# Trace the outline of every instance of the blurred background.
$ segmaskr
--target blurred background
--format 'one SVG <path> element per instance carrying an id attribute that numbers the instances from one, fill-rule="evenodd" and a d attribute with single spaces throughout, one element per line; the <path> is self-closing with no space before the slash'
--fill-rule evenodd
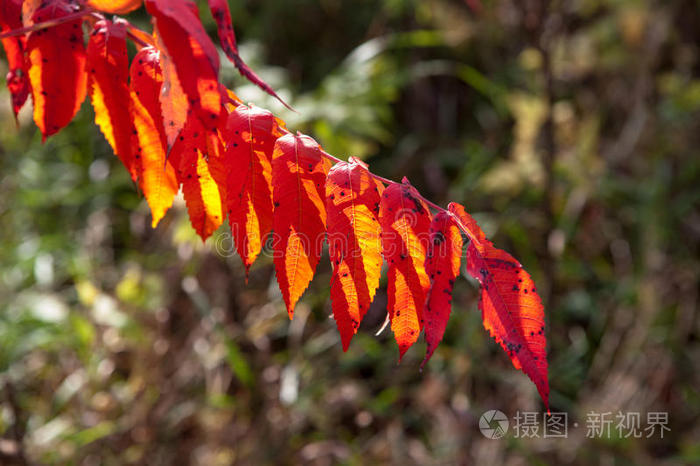
<path id="1" fill-rule="evenodd" d="M 452 316 L 443 342 L 422 374 L 418 369 L 426 348 L 422 338 L 397 366 L 398 351 L 390 331 L 374 336 L 386 316 L 385 276 L 373 306 L 346 354 L 342 350 L 329 303 L 330 266 L 325 258 L 290 323 L 266 253 L 254 264 L 248 284 L 224 226 L 203 245 L 191 228 L 181 199 L 153 231 L 146 204 L 95 125 L 88 101 L 72 124 L 42 145 L 27 105 L 16 129 L 5 85 L 0 92 L 0 464 L 150 465 L 307 464 L 559 464 L 592 465 L 698 464 L 700 460 L 700 320 L 698 316 L 700 261 L 700 7 L 699 1 L 583 0 L 267 0 L 230 2 L 243 57 L 299 112 L 293 114 L 246 82 L 223 60 L 222 80 L 247 101 L 266 107 L 340 157 L 359 156 L 378 174 L 397 180 L 406 174 L 425 196 L 443 205 L 452 200 L 465 204 L 497 246 L 511 252 L 533 276 L 546 306 L 552 411 L 568 413 L 569 438 L 531 438 L 517 438 L 511 430 L 517 412 L 543 412 L 533 383 L 513 366 L 482 327 L 475 284 L 463 274 L 455 286 Z M 667 412 L 669 431 L 639 438 L 621 436 L 612 425 L 610 435 L 587 437 L 588 413 L 640 413 L 644 429 L 648 412 Z M 500 441 L 485 438 L 478 429 L 479 416 L 488 409 L 501 409 L 511 420 L 511 429 Z M 202 3 L 202 19 L 214 37 L 215 25 Z M 142 10 L 129 18 L 150 30 Z"/>

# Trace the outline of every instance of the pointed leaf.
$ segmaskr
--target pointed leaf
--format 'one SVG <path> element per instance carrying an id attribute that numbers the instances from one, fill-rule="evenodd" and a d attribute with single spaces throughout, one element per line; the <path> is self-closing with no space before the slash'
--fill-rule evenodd
<path id="1" fill-rule="evenodd" d="M 190 0 L 173 1 L 163 0 L 146 0 L 147 10 L 154 18 L 159 40 L 164 44 L 164 52 L 173 63 L 181 87 L 187 97 L 189 106 L 193 108 L 204 127 L 209 131 L 215 132 L 223 120 L 222 104 L 218 81 L 219 61 L 216 49 L 200 22 L 196 4 Z"/>
<path id="2" fill-rule="evenodd" d="M 190 117 L 175 143 L 170 153 L 169 160 L 175 169 L 176 176 L 182 187 L 191 223 L 204 242 L 224 221 L 224 213 L 221 192 L 218 185 L 206 160 L 207 142 L 204 129 L 199 119 L 195 117 Z"/>
<path id="3" fill-rule="evenodd" d="M 85 98 L 87 91 L 86 54 L 83 40 L 81 19 L 76 19 L 49 28 L 32 32 L 27 41 L 27 51 L 30 63 L 29 74 L 34 105 L 34 121 L 41 131 L 44 140 L 68 124 L 76 114 Z M 61 18 L 74 12 L 73 7 L 61 2 L 55 2 L 36 10 L 31 18 L 33 22 L 41 22 Z"/>
<path id="4" fill-rule="evenodd" d="M 425 269 L 430 278 L 430 288 L 426 298 L 424 313 L 425 337 L 427 345 L 425 358 L 421 366 L 422 367 L 428 362 L 443 337 L 451 310 L 452 293 L 455 280 L 459 273 L 462 250 L 462 238 L 459 228 L 451 215 L 441 210 L 433 219 L 430 226 L 430 241 L 427 254 Z"/>
<path id="5" fill-rule="evenodd" d="M 19 111 L 23 106 L 26 101 L 30 91 L 30 85 L 28 75 L 28 68 L 25 56 L 26 40 L 24 36 L 2 38 L 2 43 L 5 50 L 8 62 L 8 72 L 6 78 L 7 87 L 10 92 L 12 101 L 13 112 L 16 118 Z M 0 32 L 6 32 L 23 27 L 21 18 L 22 0 L 4 0 L 0 5 Z"/>
<path id="6" fill-rule="evenodd" d="M 380 228 L 378 217 L 380 200 L 384 186 L 372 177 L 364 163 L 351 157 L 350 163 L 338 163 L 330 171 L 326 180 L 326 207 L 328 215 L 327 228 L 330 258 L 333 268 L 331 280 L 331 298 L 334 317 L 340 334 L 343 348 L 346 351 L 373 299 L 380 280 L 382 262 Z"/>
<path id="7" fill-rule="evenodd" d="M 221 45 L 226 55 L 243 76 L 267 93 L 276 98 L 286 107 L 292 109 L 276 93 L 273 89 L 256 74 L 242 59 L 239 54 L 229 8 L 227 0 L 208 0 L 212 15 L 216 22 Z"/>
<path id="8" fill-rule="evenodd" d="M 309 136 L 287 134 L 276 141 L 274 149 L 272 165 L 272 177 L 274 208 L 273 225 L 275 236 L 275 249 L 274 260 L 277 278 L 290 318 L 292 318 L 295 305 L 312 279 L 321 254 L 325 234 L 326 214 L 324 199 L 324 191 L 325 179 L 331 164 L 322 155 L 320 146 Z"/>
<path id="9" fill-rule="evenodd" d="M 272 228 L 273 214 L 272 187 L 271 183 L 272 175 L 271 163 L 275 142 L 279 134 L 275 119 L 270 112 L 256 107 L 248 107 L 241 104 L 229 114 L 225 132 L 227 145 L 224 161 L 227 168 L 225 184 L 227 188 L 226 207 L 232 234 L 238 252 L 245 266 L 246 274 L 260 252 L 266 237 Z"/>
<path id="10" fill-rule="evenodd" d="M 144 47 L 134 57 L 130 70 L 130 92 L 133 122 L 136 130 L 135 143 L 137 152 L 135 157 L 140 160 L 141 170 L 139 180 L 139 185 L 149 205 L 152 215 L 152 227 L 156 227 L 171 205 L 179 187 L 174 169 L 169 161 L 166 161 L 166 153 L 165 138 L 158 96 L 162 85 L 163 79 L 158 60 L 158 51 L 152 47 Z"/>
<path id="11" fill-rule="evenodd" d="M 101 20 L 96 23 L 89 38 L 87 50 L 88 88 L 95 114 L 95 122 L 116 154 L 130 173 L 133 180 L 137 181 L 141 168 L 140 160 L 136 158 L 136 151 L 132 144 L 132 138 L 135 131 L 130 112 L 130 97 L 128 85 L 129 68 L 126 44 L 126 24 L 122 21 L 112 22 L 108 20 Z"/>
<path id="12" fill-rule="evenodd" d="M 391 184 L 384 192 L 381 199 L 379 218 L 382 229 L 381 237 L 384 257 L 389 265 L 388 276 L 388 310 L 391 321 L 391 327 L 398 345 L 401 359 L 407 350 L 417 339 L 423 324 L 423 310 L 426 296 L 430 283 L 424 267 L 429 239 L 430 213 L 415 188 L 414 189 L 405 177 L 402 184 Z"/>
<path id="13" fill-rule="evenodd" d="M 448 211 L 452 214 L 454 219 L 460 223 L 469 238 L 477 247 L 481 247 L 481 243 L 489 243 L 485 234 L 474 219 L 466 211 L 462 205 L 453 202 L 448 205 Z"/>
<path id="14" fill-rule="evenodd" d="M 477 279 L 481 285 L 479 307 L 482 312 L 482 319 L 485 327 L 500 346 L 506 351 L 515 367 L 522 370 L 535 384 L 547 410 L 549 392 L 545 329 L 543 305 L 530 276 L 511 255 L 504 251 L 496 248 L 485 237 L 479 241 L 472 240 L 467 250 L 467 269 L 470 275 Z M 451 212 L 465 225 L 469 224 L 473 237 L 479 239 L 483 234 L 471 217 L 464 216 L 464 208 L 453 202 L 449 207 Z"/>
<path id="15" fill-rule="evenodd" d="M 160 92 L 158 96 L 163 120 L 163 126 L 166 137 L 166 141 L 168 149 L 172 148 L 176 139 L 184 127 L 191 112 L 187 97 L 183 90 L 174 65 L 167 54 L 163 53 L 159 37 L 158 41 L 161 52 L 159 54 L 159 62 L 163 78 L 163 83 Z"/>

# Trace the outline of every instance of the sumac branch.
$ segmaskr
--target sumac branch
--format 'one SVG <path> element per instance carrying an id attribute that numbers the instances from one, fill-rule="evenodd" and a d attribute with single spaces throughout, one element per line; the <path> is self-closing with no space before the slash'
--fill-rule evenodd
<path id="1" fill-rule="evenodd" d="M 340 333 L 343 349 L 347 349 L 376 293 L 384 260 L 388 265 L 388 317 L 402 357 L 424 329 L 427 343 L 426 363 L 442 338 L 450 314 L 452 290 L 461 266 L 463 234 L 468 241 L 466 271 L 481 283 L 480 307 L 485 328 L 506 352 L 514 365 L 533 380 L 546 407 L 549 395 L 543 306 L 532 279 L 511 255 L 493 246 L 461 204 L 451 203 L 446 210 L 425 199 L 405 178 L 399 183 L 374 175 L 366 164 L 352 157 L 346 162 L 327 153 L 311 137 L 287 130 L 284 122 L 266 110 L 244 104 L 218 81 L 219 54 L 199 19 L 194 1 L 145 0 L 145 6 L 153 21 L 152 34 L 138 29 L 123 18 L 106 19 L 102 13 L 122 14 L 141 7 L 141 1 L 2 0 L 0 10 L 1 36 L 10 69 L 7 79 L 15 115 L 32 95 L 34 120 L 45 139 L 68 125 L 89 94 L 100 130 L 143 193 L 151 209 L 154 228 L 170 207 L 177 192 L 182 189 L 192 225 L 204 241 L 228 218 L 237 251 L 248 272 L 269 235 L 274 231 L 274 262 L 277 279 L 290 317 L 313 277 L 327 239 L 333 271 L 330 284 L 333 315 Z M 275 97 L 274 91 L 245 64 L 239 56 L 227 1 L 209 0 L 222 48 L 241 74 Z M 129 64 L 126 41 L 131 40 L 139 51 Z"/>

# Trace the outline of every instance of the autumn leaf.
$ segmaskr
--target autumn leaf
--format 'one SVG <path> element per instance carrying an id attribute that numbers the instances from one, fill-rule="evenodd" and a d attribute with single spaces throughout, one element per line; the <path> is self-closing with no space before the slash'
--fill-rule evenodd
<path id="1" fill-rule="evenodd" d="M 212 15 L 217 24 L 219 38 L 223 50 L 226 55 L 243 76 L 267 93 L 276 98 L 286 107 L 290 109 L 292 108 L 278 96 L 275 91 L 252 70 L 243 60 L 239 54 L 229 8 L 227 0 L 208 0 Z"/>
<path id="2" fill-rule="evenodd" d="M 373 178 L 362 161 L 351 157 L 349 163 L 338 163 L 329 171 L 325 187 L 327 216 L 327 229 L 330 257 L 333 268 L 331 280 L 331 298 L 334 317 L 341 336 L 341 340 L 344 351 L 348 349 L 351 339 L 356 332 L 374 297 L 381 276 L 382 254 L 379 219 L 379 206 L 384 185 Z"/>
<path id="3" fill-rule="evenodd" d="M 352 158 L 331 168 L 329 157 L 311 137 L 286 133 L 283 122 L 267 111 L 241 103 L 237 96 L 218 81 L 219 60 L 216 48 L 200 22 L 195 1 L 145 0 L 147 10 L 153 17 L 153 36 L 120 19 L 107 21 L 92 9 L 121 14 L 139 7 L 141 0 L 24 0 L 6 0 L 0 4 L 0 28 L 17 36 L 2 39 L 9 63 L 8 82 L 15 116 L 32 91 L 35 120 L 45 139 L 70 123 L 89 90 L 97 125 L 140 188 L 150 206 L 154 228 L 169 209 L 181 184 L 190 221 L 204 242 L 223 222 L 226 214 L 247 274 L 272 228 L 276 276 L 290 317 L 313 277 L 327 234 L 332 265 L 331 302 L 343 347 L 346 351 L 375 295 L 384 258 L 388 264 L 388 315 L 400 352 L 399 361 L 425 328 L 427 351 L 421 368 L 431 357 L 444 334 L 451 310 L 451 296 L 460 265 L 463 233 L 468 237 L 467 271 L 481 283 L 479 306 L 485 328 L 508 354 L 513 364 L 534 382 L 546 406 L 549 393 L 543 306 L 530 276 L 510 254 L 494 247 L 462 205 L 452 203 L 432 217 L 425 201 L 405 177 L 401 184 L 391 183 L 387 189 L 362 161 Z M 244 76 L 278 99 L 277 95 L 240 58 L 226 0 L 208 0 L 225 53 Z M 82 34 L 83 14 L 94 27 L 85 51 Z M 129 68 L 126 41 L 128 36 L 139 49 Z M 25 39 L 19 30 L 23 26 L 33 29 Z"/>
<path id="4" fill-rule="evenodd" d="M 459 272 L 462 253 L 462 236 L 458 226 L 449 213 L 442 211 L 436 214 L 430 225 L 430 240 L 426 257 L 425 270 L 430 278 L 430 287 L 426 299 L 424 313 L 425 337 L 427 345 L 425 358 L 421 365 L 422 368 L 431 357 L 443 337 L 450 316 L 453 287 Z"/>
<path id="5" fill-rule="evenodd" d="M 250 107 L 240 104 L 229 114 L 225 131 L 226 149 L 223 162 L 227 168 L 225 183 L 227 188 L 226 209 L 233 237 L 238 253 L 242 259 L 247 273 L 260 252 L 265 239 L 272 228 L 273 219 L 272 180 L 272 158 L 275 142 L 280 135 L 275 118 L 269 111 L 255 107 Z"/>
<path id="6" fill-rule="evenodd" d="M 290 318 L 293 317 L 294 307 L 313 277 L 317 265 L 320 259 L 326 226 L 326 217 L 324 189 L 326 176 L 330 168 L 330 162 L 322 156 L 320 146 L 309 136 L 288 134 L 277 139 L 274 148 L 272 164 L 272 177 L 274 208 L 273 227 L 275 232 L 274 259 L 277 278 Z"/>
<path id="7" fill-rule="evenodd" d="M 22 0 L 22 22 L 25 27 L 30 26 L 34 24 L 34 13 L 40 8 L 46 6 L 45 1 L 43 0 Z"/>
<path id="8" fill-rule="evenodd" d="M 102 12 L 114 14 L 125 14 L 140 7 L 142 3 L 142 0 L 87 0 L 86 5 Z"/>
<path id="9" fill-rule="evenodd" d="M 49 28 L 30 32 L 27 42 L 27 50 L 30 66 L 29 71 L 34 107 L 34 121 L 42 133 L 44 140 L 68 124 L 76 114 L 85 98 L 87 92 L 86 53 L 83 42 L 82 19 L 76 19 Z M 32 21 L 36 23 L 63 17 L 73 13 L 73 7 L 64 2 L 53 2 L 33 12 Z"/>
<path id="10" fill-rule="evenodd" d="M 478 249 L 483 244 L 489 243 L 485 234 L 474 219 L 468 214 L 463 206 L 458 203 L 453 202 L 448 205 L 448 210 L 452 215 L 454 219 L 460 223 L 463 228 L 462 229 L 469 238 L 475 245 Z"/>
<path id="11" fill-rule="evenodd" d="M 415 188 L 404 178 L 401 184 L 391 184 L 383 193 L 380 204 L 379 219 L 382 230 L 381 234 L 383 254 L 389 266 L 388 273 L 388 310 L 391 322 L 391 327 L 398 345 L 401 359 L 407 350 L 417 339 L 423 324 L 423 310 L 426 294 L 431 283 L 424 267 L 429 239 L 429 230 L 431 215 Z"/>
<path id="12" fill-rule="evenodd" d="M 141 165 L 132 142 L 132 136 L 135 130 L 131 114 L 130 95 L 128 86 L 129 68 L 126 41 L 126 24 L 119 20 L 112 22 L 108 20 L 101 20 L 96 23 L 89 38 L 87 50 L 88 88 L 95 114 L 95 121 L 115 153 L 126 167 L 134 181 L 138 180 Z"/>
<path id="13" fill-rule="evenodd" d="M 168 160 L 174 168 L 178 182 L 182 184 L 182 188 L 191 224 L 204 242 L 223 222 L 224 214 L 221 190 L 205 158 L 207 154 L 207 142 L 206 133 L 198 118 L 191 116 L 188 120 L 171 149 Z"/>
<path id="14" fill-rule="evenodd" d="M 459 204 L 451 203 L 448 207 L 450 211 L 467 229 L 468 234 L 472 239 L 467 249 L 467 270 L 470 275 L 478 280 L 481 286 L 479 306 L 481 310 L 484 327 L 509 356 L 515 368 L 522 370 L 535 384 L 547 410 L 549 393 L 544 314 L 543 306 L 531 277 L 513 257 L 505 251 L 495 248 L 491 242 L 487 240 L 478 226 Z"/>
<path id="15" fill-rule="evenodd" d="M 163 121 L 163 126 L 166 137 L 167 148 L 171 149 L 180 133 L 183 129 L 191 112 L 187 97 L 184 92 L 177 74 L 174 63 L 170 59 L 165 53 L 160 52 L 158 56 L 163 79 L 162 87 L 158 95 Z M 163 48 L 159 45 L 161 52 Z M 157 42 L 161 42 L 159 37 Z"/>
<path id="16" fill-rule="evenodd" d="M 158 98 L 163 81 L 162 73 L 160 68 L 158 51 L 152 47 L 144 47 L 137 53 L 132 62 L 130 70 L 130 94 L 132 114 L 135 131 L 136 156 L 140 161 L 139 185 L 149 205 L 152 215 L 152 228 L 156 226 L 170 207 L 179 188 L 174 168 L 166 158 L 166 148 L 161 111 Z"/>
<path id="17" fill-rule="evenodd" d="M 13 112 L 16 118 L 19 111 L 23 106 L 27 99 L 30 91 L 27 62 L 25 58 L 26 39 L 24 35 L 13 37 L 8 37 L 1 40 L 8 60 L 8 72 L 6 76 L 6 83 L 11 95 Z M 22 6 L 22 0 L 3 0 L 0 4 L 0 32 L 7 32 L 16 29 L 22 28 L 21 12 Z"/>
<path id="18" fill-rule="evenodd" d="M 192 107 L 206 130 L 214 132 L 225 122 L 218 80 L 219 60 L 216 48 L 204 29 L 199 19 L 197 5 L 191 0 L 174 1 L 162 0 L 146 0 L 147 11 L 154 17 L 158 37 L 164 47 L 162 51 L 173 64 L 178 80 L 187 99 L 189 107 Z"/>
<path id="19" fill-rule="evenodd" d="M 185 180 L 183 184 L 183 191 L 191 223 L 204 242 L 223 222 L 223 212 L 219 188 L 213 178 L 201 151 L 197 150 L 197 157 L 196 162 L 185 169 Z"/>

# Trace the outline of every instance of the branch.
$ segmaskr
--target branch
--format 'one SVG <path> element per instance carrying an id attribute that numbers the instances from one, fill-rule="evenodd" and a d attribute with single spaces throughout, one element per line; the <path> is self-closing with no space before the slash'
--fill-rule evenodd
<path id="1" fill-rule="evenodd" d="M 34 24 L 23 28 L 15 29 L 0 34 L 0 39 L 3 39 L 22 35 L 52 27 L 81 18 L 85 16 L 96 15 L 101 19 L 103 18 L 90 8 L 86 8 L 86 9 L 58 18 Z"/>

